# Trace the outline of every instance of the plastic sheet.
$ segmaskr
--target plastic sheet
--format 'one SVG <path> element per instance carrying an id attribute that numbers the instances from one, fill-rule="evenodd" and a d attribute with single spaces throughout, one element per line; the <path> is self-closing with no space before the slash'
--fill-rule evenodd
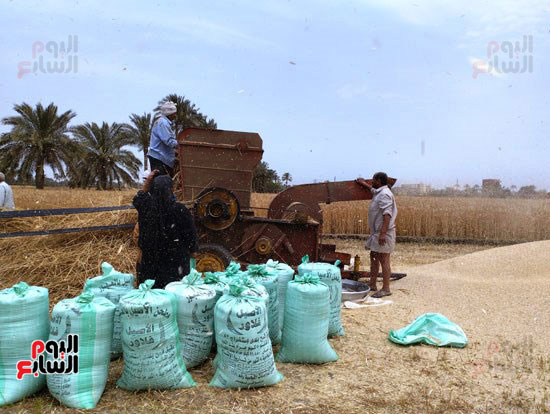
<path id="1" fill-rule="evenodd" d="M 468 340 L 466 335 L 460 326 L 450 321 L 444 316 L 438 313 L 427 313 L 418 317 L 417 319 L 407 326 L 398 330 L 391 330 L 389 334 L 389 340 L 402 345 L 409 345 L 419 343 L 423 343 L 440 347 L 446 346 L 462 348 L 467 345 Z"/>

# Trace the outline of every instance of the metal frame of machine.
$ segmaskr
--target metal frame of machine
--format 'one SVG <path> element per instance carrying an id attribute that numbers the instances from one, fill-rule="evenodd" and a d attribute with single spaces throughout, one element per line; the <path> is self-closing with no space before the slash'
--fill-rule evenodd
<path id="1" fill-rule="evenodd" d="M 179 182 L 179 195 L 185 202 L 192 202 L 199 238 L 200 249 L 196 264 L 198 271 L 222 271 L 232 259 L 244 263 L 262 263 L 271 258 L 296 267 L 307 253 L 313 261 L 333 262 L 339 259 L 343 265 L 350 265 L 351 254 L 337 252 L 334 244 L 321 244 L 322 222 L 321 203 L 356 200 L 367 200 L 372 198 L 371 193 L 355 181 L 330 182 L 292 186 L 278 194 L 272 201 L 267 211 L 267 217 L 256 216 L 251 205 L 252 181 L 254 169 L 261 162 L 263 151 L 261 137 L 256 133 L 188 128 L 178 134 Z M 360 272 L 356 269 L 344 276 L 355 278 L 365 276 L 365 272 Z M 391 178 L 390 186 L 397 180 Z"/>

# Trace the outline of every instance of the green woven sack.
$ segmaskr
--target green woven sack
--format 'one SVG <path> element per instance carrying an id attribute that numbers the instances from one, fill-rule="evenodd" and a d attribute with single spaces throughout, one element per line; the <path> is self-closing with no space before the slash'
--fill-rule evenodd
<path id="1" fill-rule="evenodd" d="M 118 305 L 121 297 L 133 289 L 135 277 L 131 274 L 127 274 L 116 271 L 108 262 L 101 263 L 102 275 L 88 279 L 85 284 L 84 290 L 90 290 L 96 297 L 99 296 L 109 299 L 116 307 L 114 316 L 113 333 L 113 340 L 111 348 L 111 357 L 115 358 L 122 355 L 121 330 L 120 315 L 120 308 Z"/>
<path id="2" fill-rule="evenodd" d="M 266 305 L 262 298 L 250 295 L 250 289 L 237 280 L 229 284 L 229 289 L 216 304 L 215 311 L 215 320 L 216 338 L 219 357 L 216 372 L 209 386 L 225 388 L 250 388 L 274 385 L 282 380 L 283 376 L 276 370 L 269 334 Z"/>
<path id="3" fill-rule="evenodd" d="M 165 288 L 166 291 L 172 292 L 176 296 L 178 303 L 178 310 L 177 319 L 183 359 L 187 368 L 191 368 L 201 364 L 207 359 L 211 351 L 214 334 L 214 308 L 216 301 L 216 290 L 210 285 L 204 284 L 201 278 L 201 274 L 193 269 L 190 274 L 183 278 L 182 281 L 169 283 Z"/>
<path id="4" fill-rule="evenodd" d="M 43 388 L 46 384 L 46 378 L 43 374 L 36 377 L 32 375 L 24 375 L 21 380 L 16 380 L 17 362 L 21 360 L 31 360 L 31 345 L 34 340 L 47 341 L 49 333 L 49 304 L 48 289 L 42 287 L 30 286 L 24 282 L 20 282 L 9 288 L 0 291 L 0 406 L 13 403 L 33 394 Z"/>
<path id="5" fill-rule="evenodd" d="M 195 383 L 187 371 L 183 360 L 176 317 L 178 309 L 177 301 L 175 295 L 164 290 L 152 289 L 155 281 L 149 279 L 140 285 L 138 290 L 131 291 L 120 299 L 121 312 L 123 356 L 124 360 L 124 370 L 121 377 L 117 382 L 117 386 L 126 390 L 169 389 L 193 387 Z"/>
<path id="6" fill-rule="evenodd" d="M 254 279 L 249 276 L 247 272 L 242 272 L 233 279 L 231 283 L 241 285 L 244 289 L 241 295 L 255 297 L 261 300 L 265 305 L 267 310 L 269 296 L 264 286 L 257 283 Z M 218 363 L 221 354 L 218 352 L 212 362 L 214 368 L 218 367 Z M 228 292 L 229 286 L 226 289 L 226 293 Z"/>
<path id="7" fill-rule="evenodd" d="M 270 273 L 265 265 L 249 265 L 247 268 L 247 274 L 257 283 L 264 286 L 269 296 L 267 308 L 268 312 L 269 333 L 271 341 L 273 345 L 280 343 L 281 337 L 281 329 L 279 321 L 279 311 L 278 288 L 278 277 L 276 273 Z"/>
<path id="8" fill-rule="evenodd" d="M 320 279 L 324 283 L 329 287 L 330 293 L 330 297 L 331 311 L 328 336 L 332 336 L 336 335 L 343 336 L 345 332 L 341 322 L 341 308 L 342 288 L 341 275 L 339 267 L 340 262 L 338 259 L 334 265 L 328 263 L 316 262 L 309 262 L 309 256 L 307 255 L 302 258 L 302 262 L 298 267 L 298 273 L 302 276 L 309 273 L 316 274 Z"/>
<path id="9" fill-rule="evenodd" d="M 338 360 L 338 356 L 327 340 L 330 314 L 330 298 L 329 289 L 315 274 L 307 274 L 303 276 L 297 276 L 295 280 L 288 283 L 287 296 L 285 311 L 285 319 L 282 338 L 282 346 L 276 357 L 276 361 L 285 362 L 319 364 Z"/>
<path id="10" fill-rule="evenodd" d="M 103 394 L 108 377 L 113 331 L 113 322 L 116 306 L 110 301 L 103 297 L 95 297 L 91 291 L 86 291 L 77 297 L 60 301 L 53 307 L 49 339 L 56 341 L 67 341 L 67 334 L 78 334 L 79 351 L 78 356 L 78 373 L 62 374 L 47 374 L 47 383 L 50 393 L 63 404 L 70 408 L 90 409 L 95 407 Z"/>
<path id="11" fill-rule="evenodd" d="M 231 280 L 232 278 L 237 277 L 242 273 L 240 269 L 241 267 L 239 263 L 231 261 L 225 270 L 225 277 L 227 281 Z"/>
<path id="12" fill-rule="evenodd" d="M 227 280 L 224 272 L 205 272 L 204 283 L 209 285 L 215 289 L 216 293 L 216 301 L 223 295 L 224 291 L 227 287 Z"/>
<path id="13" fill-rule="evenodd" d="M 284 320 L 284 313 L 286 298 L 286 294 L 288 282 L 292 280 L 294 276 L 294 270 L 287 264 L 276 261 L 269 259 L 266 264 L 268 272 L 276 274 L 278 278 L 278 304 L 279 324 L 281 329 L 283 328 Z"/>

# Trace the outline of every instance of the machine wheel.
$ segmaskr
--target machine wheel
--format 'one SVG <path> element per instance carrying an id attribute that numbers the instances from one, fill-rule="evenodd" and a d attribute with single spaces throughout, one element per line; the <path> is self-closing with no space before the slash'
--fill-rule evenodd
<path id="1" fill-rule="evenodd" d="M 239 216 L 240 212 L 240 206 L 238 200 L 234 194 L 227 189 L 213 187 L 215 188 L 209 188 L 200 193 L 195 202 L 194 208 L 195 216 L 200 223 L 208 229 L 216 231 L 223 230 L 231 226 Z"/>
<path id="2" fill-rule="evenodd" d="M 229 251 L 225 248 L 216 244 L 206 244 L 200 245 L 196 255 L 196 270 L 200 272 L 223 272 L 233 258 Z"/>

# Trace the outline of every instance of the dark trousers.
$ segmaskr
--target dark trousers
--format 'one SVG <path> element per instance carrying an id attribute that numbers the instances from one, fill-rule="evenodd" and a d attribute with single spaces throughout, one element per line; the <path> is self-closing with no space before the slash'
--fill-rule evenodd
<path id="1" fill-rule="evenodd" d="M 168 175 L 173 178 L 173 168 L 170 167 L 165 164 L 161 161 L 153 157 L 149 156 L 148 157 L 151 171 L 155 170 L 155 169 L 159 171 L 159 175 Z"/>

